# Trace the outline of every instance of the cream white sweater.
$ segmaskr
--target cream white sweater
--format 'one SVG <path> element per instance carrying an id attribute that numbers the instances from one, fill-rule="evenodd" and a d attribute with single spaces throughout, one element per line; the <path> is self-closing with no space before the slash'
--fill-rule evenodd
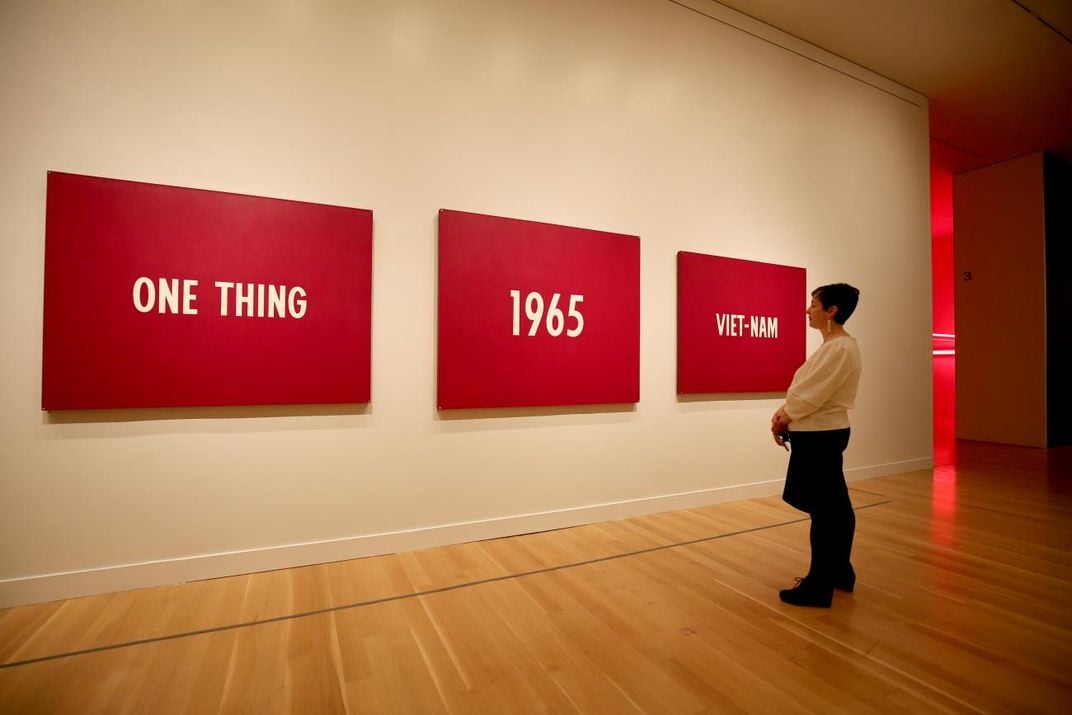
<path id="1" fill-rule="evenodd" d="M 794 374 L 783 408 L 792 420 L 789 426 L 790 431 L 812 431 L 840 429 L 849 427 L 848 410 L 853 409 L 862 367 L 861 356 L 855 339 L 849 336 L 842 336 L 823 343 Z"/>

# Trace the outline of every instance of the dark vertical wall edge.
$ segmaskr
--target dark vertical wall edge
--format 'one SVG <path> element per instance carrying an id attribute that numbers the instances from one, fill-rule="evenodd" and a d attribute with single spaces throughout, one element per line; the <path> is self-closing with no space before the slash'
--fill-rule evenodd
<path id="1" fill-rule="evenodd" d="M 1072 319 L 1072 226 L 1072 166 L 1053 156 L 1044 155 L 1044 168 L 1046 285 L 1047 416 L 1048 446 L 1053 447 L 1072 443 Z"/>

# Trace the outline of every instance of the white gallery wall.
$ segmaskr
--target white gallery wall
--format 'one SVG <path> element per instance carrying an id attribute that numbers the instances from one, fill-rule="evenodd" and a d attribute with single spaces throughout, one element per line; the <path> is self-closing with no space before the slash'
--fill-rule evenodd
<path id="1" fill-rule="evenodd" d="M 768 438 L 776 395 L 680 400 L 675 393 L 676 252 L 682 250 L 806 267 L 809 286 L 844 280 L 862 289 L 861 305 L 847 328 L 861 341 L 865 366 L 846 465 L 851 479 L 928 467 L 932 463 L 927 108 L 925 98 L 707 0 L 257 0 L 226 2 L 44 0 L 0 5 L 0 297 L 0 605 L 402 550 L 781 492 L 787 455 Z M 49 414 L 40 411 L 45 189 L 49 170 L 365 208 L 374 211 L 372 402 L 367 406 L 107 411 Z M 442 207 L 641 236 L 641 398 L 638 405 L 436 413 L 436 217 Z"/>

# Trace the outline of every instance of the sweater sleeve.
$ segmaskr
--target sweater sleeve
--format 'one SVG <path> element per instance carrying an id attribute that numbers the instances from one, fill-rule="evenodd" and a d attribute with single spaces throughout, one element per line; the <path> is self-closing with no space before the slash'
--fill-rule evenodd
<path id="1" fill-rule="evenodd" d="M 825 404 L 848 376 L 852 367 L 852 355 L 848 350 L 837 348 L 822 351 L 814 356 L 815 362 L 810 368 L 795 378 L 788 391 L 784 409 L 792 420 L 798 420 L 812 414 Z"/>

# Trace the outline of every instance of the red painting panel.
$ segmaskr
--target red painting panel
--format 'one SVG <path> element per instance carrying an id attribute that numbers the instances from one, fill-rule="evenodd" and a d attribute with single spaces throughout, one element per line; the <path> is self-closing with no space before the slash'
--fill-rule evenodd
<path id="1" fill-rule="evenodd" d="M 447 210 L 439 214 L 438 405 L 440 409 L 628 403 L 639 401 L 639 237 Z"/>
<path id="2" fill-rule="evenodd" d="M 734 259 L 680 251 L 678 257 L 678 394 L 780 392 L 787 389 L 794 373 L 805 358 L 806 307 L 808 303 L 805 270 L 801 268 Z"/>
<path id="3" fill-rule="evenodd" d="M 372 212 L 365 210 L 51 172 L 47 192 L 42 405 L 44 410 L 238 405 L 364 403 L 370 400 Z"/>

